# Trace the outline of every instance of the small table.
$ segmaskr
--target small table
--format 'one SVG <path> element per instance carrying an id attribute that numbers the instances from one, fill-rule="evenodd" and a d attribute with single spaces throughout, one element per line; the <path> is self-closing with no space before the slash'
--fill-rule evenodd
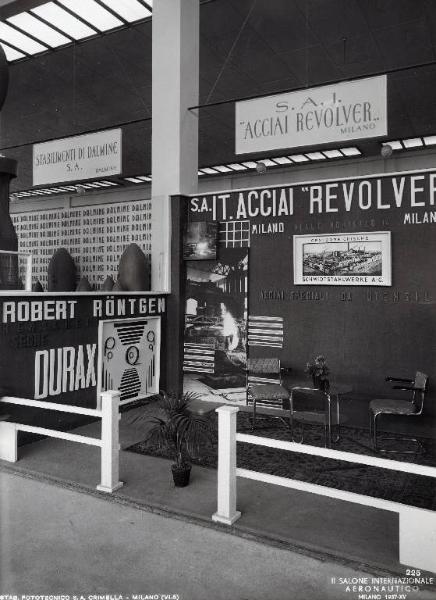
<path id="1" fill-rule="evenodd" d="M 327 428 L 328 434 L 326 442 L 327 447 L 331 447 L 333 442 L 338 442 L 340 438 L 339 434 L 340 422 L 340 397 L 352 391 L 352 386 L 347 384 L 331 383 L 328 391 L 324 391 L 328 403 L 327 420 Z M 338 432 L 335 438 L 332 437 L 332 427 L 333 423 L 332 406 L 332 398 L 335 398 L 336 410 L 336 424 L 338 428 Z M 317 389 L 307 385 L 307 382 L 297 384 L 293 383 L 290 390 L 298 389 L 314 390 Z M 313 418 L 313 422 L 316 422 L 317 418 Z M 308 418 L 306 422 L 310 422 Z M 320 418 L 319 422 L 322 422 Z"/>

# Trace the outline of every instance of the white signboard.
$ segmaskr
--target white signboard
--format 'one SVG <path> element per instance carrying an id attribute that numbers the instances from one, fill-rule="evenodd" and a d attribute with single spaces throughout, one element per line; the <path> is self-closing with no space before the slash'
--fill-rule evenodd
<path id="1" fill-rule="evenodd" d="M 337 142 L 343 143 L 350 140 L 387 135 L 387 77 L 383 76 L 364 79 L 270 96 L 236 103 L 235 116 L 236 154 L 240 154 Z"/>
<path id="2" fill-rule="evenodd" d="M 95 133 L 61 139 L 33 145 L 33 185 L 43 185 L 55 183 L 104 177 L 120 174 L 122 167 L 122 156 L 121 129 L 114 129 Z"/>

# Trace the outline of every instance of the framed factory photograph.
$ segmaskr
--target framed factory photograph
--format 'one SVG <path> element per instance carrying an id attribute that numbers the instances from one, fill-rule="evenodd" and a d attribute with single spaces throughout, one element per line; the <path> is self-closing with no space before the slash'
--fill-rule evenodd
<path id="1" fill-rule="evenodd" d="M 186 225 L 184 235 L 183 256 L 185 260 L 215 260 L 217 257 L 217 242 L 218 230 L 217 223 L 211 222 L 202 221 L 198 222 L 191 222 Z"/>
<path id="2" fill-rule="evenodd" d="M 348 285 L 391 286 L 391 232 L 383 232 L 371 232 L 340 234 L 300 235 L 293 236 L 294 285 Z"/>

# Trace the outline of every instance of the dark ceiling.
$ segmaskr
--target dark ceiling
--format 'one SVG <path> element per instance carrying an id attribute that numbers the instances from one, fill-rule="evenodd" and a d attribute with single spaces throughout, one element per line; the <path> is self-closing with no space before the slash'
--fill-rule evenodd
<path id="1" fill-rule="evenodd" d="M 389 139 L 436 133 L 436 86 L 433 81 L 436 70 L 436 0 L 211 0 L 201 5 L 200 46 L 200 104 L 295 89 L 388 71 Z M 151 126 L 151 20 L 78 44 L 10 65 L 10 89 L 1 117 L 1 147 L 7 155 L 19 158 L 21 167 L 18 189 L 31 186 L 31 143 L 130 122 L 124 129 L 124 176 L 150 172 Z M 199 160 L 201 166 L 232 162 L 242 159 L 234 155 L 234 103 L 200 109 L 200 135 Z M 378 152 L 379 146 L 372 141 L 357 144 L 367 154 Z M 14 8 L 17 13 L 24 3 L 17 1 Z"/>

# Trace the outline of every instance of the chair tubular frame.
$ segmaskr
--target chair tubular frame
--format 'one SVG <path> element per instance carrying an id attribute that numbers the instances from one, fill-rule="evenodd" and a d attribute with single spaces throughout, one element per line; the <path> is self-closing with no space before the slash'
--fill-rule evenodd
<path id="1" fill-rule="evenodd" d="M 338 433 L 334 439 L 332 435 L 332 398 L 331 394 L 318 388 L 308 387 L 293 387 L 291 391 L 290 402 L 290 427 L 293 442 L 304 443 L 304 422 L 301 422 L 302 431 L 300 440 L 295 439 L 293 432 L 294 428 L 293 424 L 294 420 L 298 422 L 298 418 L 294 419 L 294 412 L 300 412 L 298 411 L 294 411 L 294 392 L 318 392 L 321 397 L 324 397 L 326 404 L 324 412 L 324 445 L 326 448 L 331 447 L 333 441 L 337 442 L 340 438 L 340 421 L 338 399 L 336 396 L 337 420 Z M 310 413 L 315 411 L 306 411 Z"/>
<path id="2" fill-rule="evenodd" d="M 255 429 L 257 417 L 257 402 L 255 397 L 250 389 L 251 385 L 273 384 L 279 386 L 283 386 L 283 374 L 286 369 L 281 366 L 280 358 L 268 358 L 260 357 L 258 358 L 249 358 L 247 362 L 246 375 L 246 405 L 248 406 L 250 398 L 252 401 L 253 408 L 252 417 L 252 430 Z M 279 415 L 273 417 L 280 419 L 287 427 L 290 427 L 290 420 L 287 422 L 285 418 Z M 271 366 L 270 370 L 258 368 L 257 365 L 268 364 L 269 362 Z M 257 375 L 259 376 L 254 379 L 250 379 L 250 375 Z M 273 378 L 275 375 L 276 379 Z"/>
<path id="3" fill-rule="evenodd" d="M 377 423 L 381 415 L 385 415 L 414 417 L 422 415 L 425 401 L 425 397 L 428 387 L 428 376 L 418 371 L 414 379 L 409 379 L 397 377 L 386 377 L 386 381 L 391 383 L 396 382 L 402 385 L 393 385 L 392 389 L 412 392 L 412 397 L 409 404 L 416 406 L 417 410 L 405 415 L 399 415 L 386 411 L 376 411 L 370 408 L 370 417 L 369 432 L 373 443 L 373 447 L 376 452 L 391 454 L 408 454 L 425 453 L 425 449 L 422 444 L 417 438 L 408 436 L 384 436 L 377 435 L 378 431 Z M 397 449 L 380 447 L 378 443 L 380 440 L 387 441 L 405 441 L 415 443 L 415 449 Z M 420 386 L 416 386 L 416 379 L 420 376 L 424 378 L 424 384 Z M 417 395 L 421 396 L 419 406 L 417 406 Z"/>

